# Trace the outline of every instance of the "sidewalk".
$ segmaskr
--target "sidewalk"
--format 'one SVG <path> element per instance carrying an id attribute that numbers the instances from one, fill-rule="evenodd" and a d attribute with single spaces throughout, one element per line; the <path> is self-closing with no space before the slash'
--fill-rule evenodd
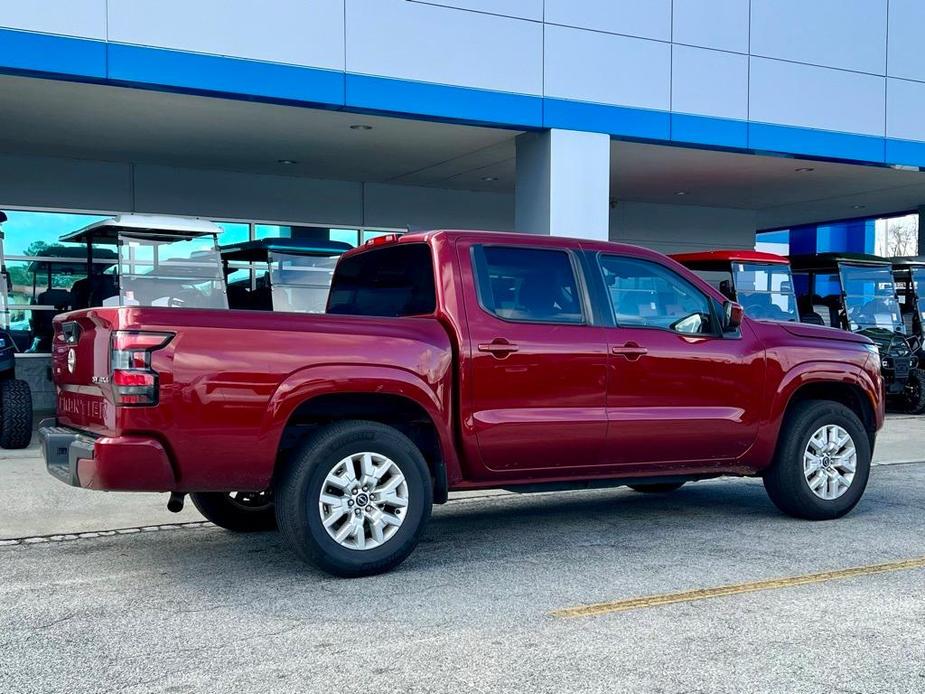
<path id="1" fill-rule="evenodd" d="M 30 448 L 19 451 L 0 451 L 0 494 L 4 500 L 0 513 L 0 539 L 63 533 L 74 533 L 165 524 L 203 521 L 202 517 L 188 500 L 182 513 L 174 514 L 166 510 L 167 495 L 144 493 L 104 493 L 69 487 L 47 474 L 36 441 Z M 874 460 L 876 464 L 904 463 L 925 461 L 925 416 L 888 415 L 886 424 L 879 435 Z M 491 492 L 468 493 L 483 496 Z M 454 494 L 451 498 L 465 496 Z"/>

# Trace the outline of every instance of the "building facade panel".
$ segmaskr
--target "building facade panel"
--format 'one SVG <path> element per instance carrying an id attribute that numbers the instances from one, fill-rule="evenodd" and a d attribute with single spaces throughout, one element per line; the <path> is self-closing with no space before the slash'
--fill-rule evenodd
<path id="1" fill-rule="evenodd" d="M 426 4 L 437 5 L 460 9 L 499 15 L 503 16 L 541 21 L 543 20 L 543 12 L 544 0 L 410 0 L 414 2 L 422 2 Z"/>
<path id="2" fill-rule="evenodd" d="M 192 2 L 181 0 L 109 0 L 109 41 L 117 42 L 339 70 L 344 70 L 344 0 L 266 0 L 256 3 L 246 0 L 199 0 Z"/>
<path id="3" fill-rule="evenodd" d="M 661 42 L 558 26 L 547 26 L 545 40 L 545 96 L 649 109 L 668 110 L 670 101 L 670 44 Z"/>
<path id="4" fill-rule="evenodd" d="M 877 76 L 774 60 L 751 57 L 750 62 L 749 116 L 751 121 L 883 137 L 885 133 L 885 78 Z"/>
<path id="5" fill-rule="evenodd" d="M 742 53 L 747 53 L 749 49 L 749 12 L 750 0 L 673 0 L 672 19 L 672 40 L 676 43 Z"/>
<path id="6" fill-rule="evenodd" d="M 919 103 L 915 85 L 898 84 L 888 100 L 884 72 L 897 79 L 925 81 L 925 63 L 916 32 L 925 19 L 925 4 L 917 0 L 591 0 L 270 0 L 261 4 L 243 0 L 91 0 L 19 2 L 0 0 L 0 71 L 37 73 L 56 78 L 115 82 L 257 99 L 521 128 L 560 127 L 632 137 L 730 147 L 773 146 L 788 154 L 816 154 L 840 158 L 887 151 L 887 163 L 919 163 L 922 155 L 909 147 L 911 133 L 919 132 L 910 120 Z M 749 98 L 743 110 L 741 55 L 752 53 L 746 81 Z M 767 124 L 794 130 L 766 130 Z"/>
<path id="7" fill-rule="evenodd" d="M 106 0 L 30 0 L 26 2 L 19 0 L 0 0 L 0 27 L 26 30 L 101 40 L 106 40 Z"/>
<path id="8" fill-rule="evenodd" d="M 921 47 L 921 30 L 925 23 L 925 3 L 920 0 L 890 0 L 889 15 L 888 75 L 913 80 L 925 81 L 925 52 Z"/>
<path id="9" fill-rule="evenodd" d="M 748 55 L 675 45 L 672 52 L 672 112 L 745 120 L 748 116 Z"/>
<path id="10" fill-rule="evenodd" d="M 347 72 L 533 95 L 542 95 L 542 23 L 399 0 L 347 0 Z"/>
<path id="11" fill-rule="evenodd" d="M 751 5 L 751 51 L 753 55 L 882 75 L 886 72 L 886 52 L 887 0 L 752 0 Z"/>
<path id="12" fill-rule="evenodd" d="M 925 110 L 925 83 L 891 78 L 887 80 L 887 110 L 886 131 L 887 137 L 900 139 L 925 141 L 925 119 L 921 118 Z"/>
<path id="13" fill-rule="evenodd" d="M 572 0 L 545 0 L 545 21 L 549 23 L 664 41 L 669 41 L 671 37 L 671 0 L 647 0 L 643 3 L 636 0 L 583 0 L 579 3 Z"/>

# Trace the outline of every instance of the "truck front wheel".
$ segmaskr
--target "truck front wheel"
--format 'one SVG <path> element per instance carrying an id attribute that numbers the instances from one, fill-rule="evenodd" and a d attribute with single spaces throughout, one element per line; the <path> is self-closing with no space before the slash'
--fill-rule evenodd
<path id="1" fill-rule="evenodd" d="M 219 527 L 236 532 L 254 532 L 272 530 L 276 528 L 276 521 L 273 500 L 269 492 L 233 492 L 229 493 L 209 492 L 207 493 L 191 493 L 190 497 L 194 505 L 205 518 Z"/>
<path id="2" fill-rule="evenodd" d="M 352 577 L 382 573 L 400 564 L 415 547 L 431 512 L 433 493 L 429 470 L 421 453 L 413 442 L 394 428 L 372 421 L 344 421 L 327 426 L 311 437 L 290 460 L 276 488 L 276 513 L 281 534 L 303 559 L 334 575 Z"/>
<path id="3" fill-rule="evenodd" d="M 845 515 L 857 504 L 864 492 L 870 474 L 871 450 L 868 435 L 856 414 L 844 405 L 836 402 L 815 400 L 797 403 L 788 413 L 782 428 L 774 461 L 764 475 L 765 488 L 771 500 L 781 511 L 795 517 L 813 520 L 833 519 Z"/>

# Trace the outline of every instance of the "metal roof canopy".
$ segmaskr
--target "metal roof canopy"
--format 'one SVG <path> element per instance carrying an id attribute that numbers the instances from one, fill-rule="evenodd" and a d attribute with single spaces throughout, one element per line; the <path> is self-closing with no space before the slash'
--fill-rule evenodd
<path id="1" fill-rule="evenodd" d="M 836 268 L 839 263 L 844 263 L 854 265 L 859 265 L 891 267 L 893 263 L 888 259 L 875 255 L 856 253 L 843 253 L 829 252 L 817 254 L 793 255 L 789 257 L 792 269 L 796 271 L 830 271 Z"/>
<path id="2" fill-rule="evenodd" d="M 670 254 L 671 258 L 689 268 L 704 270 L 725 270 L 729 264 L 734 262 L 764 264 L 788 265 L 789 261 L 786 257 L 772 253 L 742 249 L 724 249 L 711 251 Z"/>
<path id="3" fill-rule="evenodd" d="M 288 238 L 266 238 L 252 241 L 240 242 L 219 247 L 222 260 L 249 262 L 259 262 L 268 260 L 270 253 L 275 252 L 292 255 L 303 256 L 328 257 L 338 256 L 353 248 L 349 243 L 327 240 L 310 241 Z"/>
<path id="4" fill-rule="evenodd" d="M 165 215 L 123 214 L 94 223 L 59 238 L 63 242 L 116 244 L 120 233 L 132 233 L 151 236 L 176 237 L 183 239 L 190 239 L 206 235 L 217 235 L 222 232 L 222 228 L 213 222 L 204 219 Z"/>
<path id="5" fill-rule="evenodd" d="M 925 256 L 920 255 L 918 256 L 899 256 L 891 258 L 894 268 L 902 268 L 925 267 Z"/>

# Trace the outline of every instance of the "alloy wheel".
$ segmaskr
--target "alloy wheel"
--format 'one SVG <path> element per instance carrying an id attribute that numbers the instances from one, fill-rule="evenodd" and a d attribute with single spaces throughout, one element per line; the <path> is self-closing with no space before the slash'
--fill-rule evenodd
<path id="1" fill-rule="evenodd" d="M 830 501 L 841 497 L 850 487 L 854 479 L 857 465 L 857 454 L 854 442 L 851 436 L 842 426 L 829 424 L 818 428 L 808 441 L 803 454 L 803 469 L 805 479 L 811 491 L 819 498 Z"/>
<path id="2" fill-rule="evenodd" d="M 335 464 L 325 478 L 319 500 L 319 511 L 323 525 L 330 537 L 342 547 L 357 550 L 369 550 L 388 542 L 396 533 L 404 521 L 409 500 L 408 484 L 398 465 L 388 457 L 374 452 L 361 452 L 347 456 Z"/>

